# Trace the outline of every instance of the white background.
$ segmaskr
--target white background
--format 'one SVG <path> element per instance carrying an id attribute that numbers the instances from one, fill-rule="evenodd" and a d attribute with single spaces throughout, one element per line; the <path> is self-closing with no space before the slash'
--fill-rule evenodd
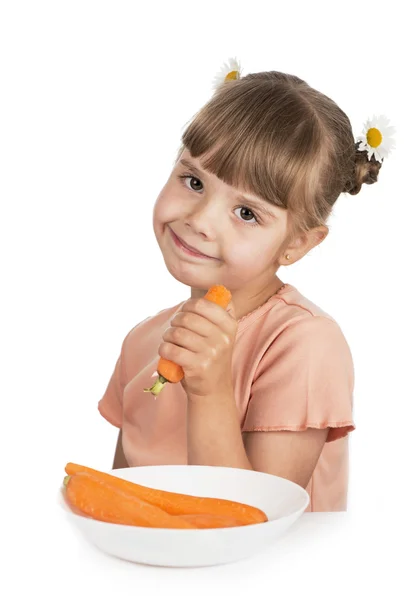
<path id="1" fill-rule="evenodd" d="M 293 582 L 274 577 L 272 590 L 327 598 L 336 589 L 349 594 L 358 588 L 384 590 L 392 584 L 408 586 L 398 539 L 410 533 L 410 498 L 411 354 L 410 235 L 411 219 L 411 125 L 409 83 L 410 25 L 401 2 L 348 3 L 202 2 L 13 2 L 0 3 L 0 63 L 1 335 L 1 538 L 8 556 L 0 586 L 14 582 L 8 598 L 35 591 L 45 597 L 85 597 L 93 588 L 90 578 L 82 585 L 68 566 L 74 552 L 85 552 L 55 510 L 55 498 L 68 460 L 110 470 L 118 431 L 97 412 L 97 403 L 106 387 L 126 333 L 139 321 L 190 296 L 188 289 L 169 275 L 152 231 L 152 211 L 157 195 L 168 178 L 185 124 L 212 95 L 211 80 L 229 56 L 239 57 L 244 71 L 279 70 L 295 74 L 334 99 L 350 117 L 355 135 L 361 134 L 364 121 L 374 114 L 386 114 L 397 129 L 395 152 L 384 162 L 377 185 L 365 186 L 358 196 L 342 196 L 335 206 L 328 238 L 300 262 L 277 272 L 280 276 L 337 319 L 351 347 L 355 365 L 355 431 L 351 436 L 351 471 L 349 501 L 350 517 L 368 528 L 369 546 L 347 537 L 330 537 L 330 563 L 316 557 L 316 546 L 295 549 L 301 560 L 296 568 L 293 551 L 282 563 Z M 137 575 L 134 589 L 121 589 L 112 560 L 93 581 L 100 597 L 113 597 L 116 589 L 137 598 L 142 592 Z M 183 587 L 172 589 L 168 595 L 203 594 L 192 570 Z M 333 548 L 347 544 L 339 556 L 359 554 L 355 574 L 343 563 L 334 561 Z M 246 595 L 246 587 L 233 581 L 233 592 Z"/>

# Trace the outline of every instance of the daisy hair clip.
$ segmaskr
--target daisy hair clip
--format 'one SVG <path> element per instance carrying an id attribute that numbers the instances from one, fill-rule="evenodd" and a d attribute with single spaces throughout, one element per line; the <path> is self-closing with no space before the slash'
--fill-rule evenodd
<path id="1" fill-rule="evenodd" d="M 383 163 L 383 161 L 396 146 L 392 137 L 395 132 L 395 127 L 389 125 L 389 119 L 383 115 L 379 116 L 374 116 L 366 121 L 362 134 L 357 138 L 358 150 L 361 151 L 367 151 L 368 155 L 368 160 L 371 161 L 373 156 L 376 161 Z"/>
<path id="2" fill-rule="evenodd" d="M 395 132 L 395 127 L 389 125 L 389 119 L 383 115 L 378 116 L 374 116 L 366 121 L 361 135 L 357 137 L 355 145 L 359 151 L 367 151 L 368 161 L 375 160 L 381 163 L 390 153 L 395 147 L 393 136 Z M 240 79 L 242 75 L 242 68 L 239 60 L 235 57 L 229 59 L 221 68 L 214 78 L 212 87 L 216 90 L 227 82 Z"/>

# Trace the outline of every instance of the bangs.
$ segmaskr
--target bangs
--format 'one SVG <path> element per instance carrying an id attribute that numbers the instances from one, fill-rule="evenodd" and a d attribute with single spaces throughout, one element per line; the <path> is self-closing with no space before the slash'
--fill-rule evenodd
<path id="1" fill-rule="evenodd" d="M 314 213 L 309 221 L 320 219 L 314 199 L 327 152 L 321 123 L 311 105 L 299 91 L 299 87 L 284 83 L 245 77 L 222 86 L 211 99 L 196 115 L 183 134 L 181 152 L 186 148 L 194 158 L 199 159 L 203 168 L 242 193 L 251 193 L 278 207 L 291 210 L 298 218 L 304 207 L 307 220 L 309 211 Z"/>

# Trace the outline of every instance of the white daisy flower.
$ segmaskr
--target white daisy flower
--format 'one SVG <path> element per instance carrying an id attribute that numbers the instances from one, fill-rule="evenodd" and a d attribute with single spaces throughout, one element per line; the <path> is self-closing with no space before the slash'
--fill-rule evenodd
<path id="1" fill-rule="evenodd" d="M 228 80 L 233 80 L 240 79 L 241 75 L 241 67 L 239 61 L 235 58 L 230 58 L 227 63 L 224 64 L 220 71 L 215 77 L 213 81 L 213 85 L 214 89 L 218 89 L 222 85 Z"/>
<path id="2" fill-rule="evenodd" d="M 382 114 L 378 117 L 374 116 L 373 118 L 366 121 L 362 134 L 358 137 L 356 141 L 361 142 L 358 149 L 361 151 L 367 150 L 368 154 L 368 160 L 370 161 L 373 154 L 377 161 L 382 162 L 384 158 L 386 158 L 395 146 L 394 140 L 391 138 L 395 132 L 395 128 L 393 126 L 389 126 L 389 119 Z"/>

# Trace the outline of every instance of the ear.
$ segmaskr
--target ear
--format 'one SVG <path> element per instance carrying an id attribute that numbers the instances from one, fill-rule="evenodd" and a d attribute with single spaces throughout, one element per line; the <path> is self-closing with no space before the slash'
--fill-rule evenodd
<path id="1" fill-rule="evenodd" d="M 279 265 L 290 265 L 296 262 L 304 256 L 311 250 L 322 242 L 327 236 L 330 230 L 325 226 L 320 226 L 310 230 L 310 231 L 303 233 L 293 240 L 283 252 L 279 258 Z M 287 261 L 285 257 L 288 253 L 291 258 Z"/>

